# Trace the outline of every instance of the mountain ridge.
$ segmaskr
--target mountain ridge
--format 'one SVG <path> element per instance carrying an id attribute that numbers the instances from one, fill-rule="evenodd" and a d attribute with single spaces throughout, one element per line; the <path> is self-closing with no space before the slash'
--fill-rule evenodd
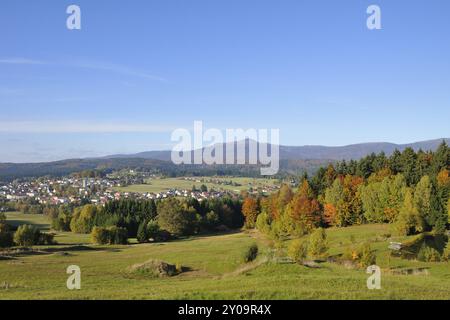
<path id="1" fill-rule="evenodd" d="M 304 145 L 302 146 L 290 146 L 280 145 L 280 158 L 287 160 L 333 160 L 337 161 L 342 160 L 357 160 L 372 153 L 376 153 L 385 152 L 389 157 L 396 149 L 402 151 L 407 148 L 410 147 L 417 151 L 421 149 L 425 151 L 431 150 L 435 150 L 443 140 L 450 144 L 450 138 L 441 138 L 439 139 L 427 140 L 404 144 L 398 144 L 387 142 L 373 142 L 353 144 L 341 146 Z M 171 161 L 171 151 L 165 150 L 159 151 L 148 151 L 132 154 L 119 154 L 102 157 L 103 159 L 126 158 L 137 158 L 167 161 Z M 224 143 L 221 147 L 225 148 Z"/>
<path id="2" fill-rule="evenodd" d="M 12 180 L 17 178 L 34 177 L 49 175 L 56 176 L 61 176 L 85 170 L 118 170 L 126 168 L 138 168 L 154 172 L 163 172 L 169 175 L 205 175 L 220 172 L 224 175 L 259 175 L 258 165 L 216 165 L 212 166 L 202 165 L 176 165 L 171 162 L 171 151 L 150 151 L 128 155 L 114 155 L 96 158 L 70 159 L 51 162 L 31 163 L 0 163 L 0 179 Z M 302 146 L 298 147 L 280 146 L 280 171 L 294 174 L 303 171 L 310 173 L 322 166 L 341 160 L 359 159 L 373 153 L 385 152 L 388 157 L 396 149 L 402 151 L 409 146 L 416 151 L 420 149 L 434 151 L 444 141 L 450 143 L 450 138 L 444 138 L 404 144 L 382 143 L 363 143 L 339 147 L 311 146 Z M 248 141 L 245 148 L 248 154 Z M 226 146 L 222 144 L 223 149 Z"/>

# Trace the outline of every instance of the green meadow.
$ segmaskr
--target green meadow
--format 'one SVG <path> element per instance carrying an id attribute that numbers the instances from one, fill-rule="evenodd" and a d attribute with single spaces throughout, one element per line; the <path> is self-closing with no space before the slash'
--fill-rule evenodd
<path id="1" fill-rule="evenodd" d="M 138 185 L 133 185 L 125 187 L 116 187 L 115 190 L 119 192 L 142 193 L 158 193 L 170 190 L 170 189 L 191 190 L 194 185 L 198 188 L 203 184 L 207 186 L 209 189 L 229 191 L 238 193 L 242 191 L 247 191 L 250 187 L 254 189 L 277 185 L 278 181 L 274 179 L 255 178 L 217 177 L 212 178 L 210 177 L 197 177 L 192 180 L 187 180 L 183 178 L 163 178 L 149 179 L 146 184 Z M 220 183 L 206 182 L 211 179 L 217 181 L 231 181 L 239 185 L 232 185 L 227 185 Z"/>
<path id="2" fill-rule="evenodd" d="M 133 244 L 121 246 L 99 246 L 90 244 L 89 236 L 66 233 L 56 233 L 57 245 L 49 247 L 34 247 L 32 252 L 14 253 L 0 259 L 0 299 L 446 299 L 450 299 L 450 263 L 426 263 L 390 257 L 388 246 L 390 240 L 408 240 L 403 238 L 385 240 L 385 236 L 390 230 L 388 225 L 366 225 L 339 229 L 328 229 L 330 255 L 340 254 L 353 243 L 370 241 L 377 254 L 377 263 L 382 269 L 382 290 L 368 290 L 366 284 L 368 276 L 363 269 L 349 269 L 342 265 L 330 262 L 320 263 L 320 268 L 311 268 L 273 259 L 273 243 L 256 231 L 248 232 L 238 231 L 220 235 L 190 237 L 171 242 L 158 244 Z M 187 271 L 173 277 L 161 278 L 150 278 L 143 276 L 132 276 L 126 271 L 129 266 L 144 262 L 150 259 L 159 259 L 172 264 L 181 264 Z M 8 215 L 8 221 L 13 224 L 32 223 L 45 230 L 49 230 L 48 222 L 41 216 L 32 216 L 13 213 Z M 81 267 L 81 290 L 69 291 L 66 286 L 67 277 L 66 270 L 71 264 Z M 253 262 L 244 264 L 241 258 L 245 249 L 255 242 L 259 247 L 259 257 Z M 390 271 L 394 268 L 426 268 L 426 274 L 414 275 L 395 275 Z"/>

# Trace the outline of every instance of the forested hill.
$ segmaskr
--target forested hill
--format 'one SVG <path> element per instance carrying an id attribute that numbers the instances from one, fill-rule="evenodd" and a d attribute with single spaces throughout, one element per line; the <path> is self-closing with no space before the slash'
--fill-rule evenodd
<path id="1" fill-rule="evenodd" d="M 23 163 L 19 164 L 9 163 L 0 163 L 0 180 L 9 180 L 17 178 L 45 176 L 46 175 L 61 176 L 85 170 L 97 170 L 105 172 L 127 168 L 165 174 L 170 176 L 191 175 L 234 175 L 255 176 L 260 174 L 259 166 L 253 165 L 203 166 L 189 165 L 176 166 L 170 160 L 170 151 L 153 151 L 130 155 L 117 155 L 92 159 L 74 159 L 43 163 Z M 443 140 L 449 143 L 450 139 L 438 139 L 402 145 L 386 143 L 367 143 L 340 147 L 306 146 L 296 147 L 280 146 L 280 174 L 298 174 L 305 171 L 311 174 L 319 168 L 340 160 L 358 160 L 370 154 L 384 152 L 386 156 L 392 155 L 395 150 L 403 151 L 409 147 L 416 151 L 421 150 L 436 150 Z"/>
<path id="2" fill-rule="evenodd" d="M 425 151 L 435 151 L 443 140 L 450 144 L 450 138 L 443 138 L 441 139 L 430 140 L 406 144 L 398 144 L 382 142 L 380 143 L 365 143 L 334 147 L 326 146 L 280 146 L 280 156 L 282 160 L 358 160 L 372 153 L 378 153 L 383 152 L 389 157 L 396 149 L 402 151 L 409 147 L 416 151 L 422 150 Z M 115 158 L 132 158 L 153 159 L 157 160 L 170 161 L 171 157 L 171 151 L 151 151 L 134 154 L 124 154 L 112 155 L 105 157 L 110 159 Z M 222 146 L 225 154 L 226 147 Z"/>

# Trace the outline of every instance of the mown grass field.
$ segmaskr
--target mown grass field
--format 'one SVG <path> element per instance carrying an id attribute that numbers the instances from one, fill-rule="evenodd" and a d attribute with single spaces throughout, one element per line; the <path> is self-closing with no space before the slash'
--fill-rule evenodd
<path id="1" fill-rule="evenodd" d="M 125 187 L 116 187 L 115 190 L 119 192 L 144 193 L 158 193 L 170 190 L 175 188 L 181 190 L 191 190 L 194 185 L 198 188 L 203 184 L 207 186 L 209 189 L 230 191 L 240 193 L 238 192 L 247 190 L 251 187 L 255 189 L 259 187 L 273 186 L 277 184 L 277 180 L 273 179 L 255 178 L 240 178 L 232 177 L 234 178 L 221 177 L 217 178 L 205 177 L 199 177 L 194 180 L 186 180 L 183 178 L 172 178 L 150 179 L 148 180 L 147 184 L 137 185 L 133 185 Z M 203 178 L 206 182 L 211 179 L 222 181 L 232 181 L 240 185 L 239 186 L 219 184 L 221 183 L 200 182 Z"/>
<path id="2" fill-rule="evenodd" d="M 43 252 L 17 256 L 9 260 L 0 260 L 0 299 L 446 299 L 450 299 L 450 263 L 425 263 L 389 257 L 388 242 L 382 237 L 390 231 L 387 225 L 366 225 L 340 229 L 329 229 L 330 254 L 342 253 L 353 241 L 358 243 L 369 240 L 377 253 L 377 263 L 382 269 L 382 290 L 368 290 L 366 285 L 367 275 L 363 269 L 348 269 L 341 265 L 326 262 L 316 269 L 289 263 L 277 263 L 266 259 L 271 248 L 270 241 L 257 232 L 239 232 L 221 235 L 189 238 L 162 244 L 136 244 L 124 246 L 99 246 L 89 245 L 89 236 L 58 234 L 56 238 L 61 244 L 50 247 L 38 247 Z M 178 263 L 189 268 L 188 272 L 169 278 L 159 278 L 131 277 L 125 270 L 133 264 L 144 262 L 151 258 L 158 259 L 174 264 Z M 77 265 L 81 268 L 82 290 L 70 291 L 66 288 L 66 268 L 70 265 Z M 260 254 L 256 262 L 246 265 L 242 264 L 242 254 L 249 245 L 256 242 L 259 246 Z M 410 268 L 424 267 L 428 268 L 428 275 L 392 275 L 388 270 L 393 267 Z M 42 217 L 27 217 L 22 221 L 35 222 L 45 228 Z M 8 218 L 17 222 L 22 219 L 17 214 L 9 214 Z M 84 243 L 84 246 L 74 246 L 73 243 Z"/>

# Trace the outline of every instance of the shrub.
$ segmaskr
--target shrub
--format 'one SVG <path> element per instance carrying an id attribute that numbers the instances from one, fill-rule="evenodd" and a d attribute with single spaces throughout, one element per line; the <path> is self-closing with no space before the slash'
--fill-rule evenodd
<path id="1" fill-rule="evenodd" d="M 172 237 L 171 233 L 165 230 L 162 230 L 157 223 L 157 222 L 152 220 L 148 223 L 147 228 L 147 233 L 148 239 L 153 241 L 156 242 L 163 242 L 168 241 L 173 238 Z"/>
<path id="2" fill-rule="evenodd" d="M 213 211 L 211 211 L 207 213 L 205 219 L 205 223 L 204 223 L 206 228 L 211 230 L 215 228 L 219 225 L 220 219 L 219 220 L 219 215 Z"/>
<path id="3" fill-rule="evenodd" d="M 325 230 L 322 228 L 318 228 L 311 234 L 308 247 L 308 255 L 312 257 L 313 258 L 323 258 L 327 255 L 328 249 L 328 245 L 327 236 Z"/>
<path id="4" fill-rule="evenodd" d="M 0 223 L 0 247 L 3 248 L 9 247 L 13 246 L 14 242 L 13 241 L 13 234 L 10 230 L 9 226 L 5 224 Z"/>
<path id="5" fill-rule="evenodd" d="M 352 246 L 346 249 L 343 256 L 344 259 L 351 260 L 357 262 L 360 267 L 367 267 L 376 264 L 376 255 L 374 251 L 372 249 L 369 243 L 365 243 L 358 247 Z"/>
<path id="6" fill-rule="evenodd" d="M 54 234 L 44 233 L 39 232 L 38 238 L 37 245 L 51 245 L 56 244 L 56 241 L 54 241 Z"/>
<path id="7" fill-rule="evenodd" d="M 247 248 L 244 253 L 243 258 L 244 262 L 247 263 L 255 260 L 258 254 L 258 246 L 255 244 L 253 244 Z"/>
<path id="8" fill-rule="evenodd" d="M 288 248 L 287 254 L 292 260 L 298 263 L 302 263 L 305 258 L 306 258 L 308 249 L 306 241 L 300 239 L 296 239 L 291 242 L 291 243 Z"/>
<path id="9" fill-rule="evenodd" d="M 435 249 L 431 247 L 428 246 L 424 243 L 418 253 L 417 258 L 419 261 L 426 262 L 437 262 L 441 261 L 441 256 L 439 252 Z"/>
<path id="10" fill-rule="evenodd" d="M 61 214 L 60 214 L 56 217 L 52 219 L 52 229 L 58 231 L 70 231 L 70 225 L 72 217 L 68 214 L 63 213 Z"/>
<path id="11" fill-rule="evenodd" d="M 374 252 L 373 252 L 369 243 L 366 243 L 362 245 L 358 251 L 358 257 L 360 266 L 366 268 L 372 265 L 376 264 L 376 256 Z"/>
<path id="12" fill-rule="evenodd" d="M 265 234 L 269 234 L 271 230 L 271 220 L 269 216 L 266 212 L 264 212 L 259 215 L 258 216 L 256 222 L 256 228 L 261 232 Z"/>
<path id="13" fill-rule="evenodd" d="M 442 256 L 442 260 L 446 261 L 450 261 L 450 240 L 449 240 L 445 248 Z"/>
<path id="14" fill-rule="evenodd" d="M 165 230 L 159 230 L 158 232 L 153 239 L 156 242 L 165 242 L 170 240 L 174 238 L 173 237 L 171 233 Z"/>
<path id="15" fill-rule="evenodd" d="M 110 244 L 121 244 L 123 245 L 128 244 L 128 232 L 126 228 L 123 228 L 114 226 L 109 228 L 110 236 Z"/>
<path id="16" fill-rule="evenodd" d="M 96 244 L 100 244 L 102 245 L 109 244 L 110 234 L 108 229 L 101 227 L 94 227 L 91 234 L 92 242 Z"/>
<path id="17" fill-rule="evenodd" d="M 22 246 L 26 247 L 34 245 L 50 245 L 55 244 L 54 238 L 54 234 L 41 233 L 40 230 L 30 225 L 21 225 L 17 230 L 14 235 L 14 241 L 18 246 Z"/>
<path id="18" fill-rule="evenodd" d="M 21 225 L 17 230 L 14 235 L 14 241 L 18 246 L 22 246 L 26 247 L 31 246 L 36 244 L 39 238 L 39 233 L 40 233 L 38 229 L 30 225 Z"/>
<path id="19" fill-rule="evenodd" d="M 94 243 L 103 245 L 108 244 L 128 244 L 128 233 L 126 228 L 122 228 L 114 226 L 106 228 L 100 227 L 94 227 L 91 235 L 93 244 Z"/>

